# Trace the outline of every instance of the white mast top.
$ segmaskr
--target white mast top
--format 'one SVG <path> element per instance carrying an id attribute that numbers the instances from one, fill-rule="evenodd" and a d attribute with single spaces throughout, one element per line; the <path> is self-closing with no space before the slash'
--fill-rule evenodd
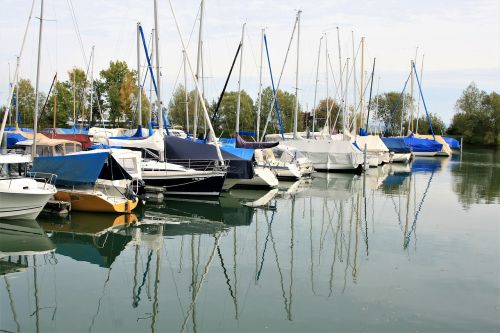
<path id="1" fill-rule="evenodd" d="M 138 90 L 137 95 L 137 106 L 138 122 L 138 126 L 142 127 L 142 94 L 143 88 L 141 82 L 141 70 L 140 47 L 141 49 L 140 40 L 140 27 L 141 25 L 139 21 L 137 24 L 137 86 Z"/>
<path id="2" fill-rule="evenodd" d="M 200 15 L 199 32 L 197 52 L 197 60 L 195 78 L 199 86 L 200 84 L 200 68 L 202 64 L 202 35 L 204 8 L 204 0 L 201 0 L 200 7 Z M 193 140 L 196 140 L 197 135 L 198 117 L 198 107 L 199 101 L 198 94 L 195 94 L 194 100 L 193 133 Z"/>

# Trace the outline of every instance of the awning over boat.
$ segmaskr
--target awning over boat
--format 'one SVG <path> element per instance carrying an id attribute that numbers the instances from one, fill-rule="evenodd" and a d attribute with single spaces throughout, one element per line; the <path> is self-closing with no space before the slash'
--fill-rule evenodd
<path id="1" fill-rule="evenodd" d="M 189 160 L 194 161 L 210 161 L 219 160 L 215 146 L 211 144 L 199 143 L 171 136 L 167 136 L 165 139 L 165 158 L 172 163 L 176 163 L 177 160 L 185 161 Z M 228 151 L 221 150 L 222 158 L 229 163 L 227 173 L 227 178 L 246 179 L 250 179 L 254 177 L 253 163 L 251 159 L 244 159 L 227 152 Z"/>
<path id="2" fill-rule="evenodd" d="M 449 145 L 451 149 L 460 149 L 460 142 L 457 140 L 453 138 L 449 137 L 443 137 L 443 138 L 448 145 Z"/>
<path id="3" fill-rule="evenodd" d="M 407 137 L 404 137 L 404 142 L 411 147 L 413 152 L 438 152 L 442 150 L 442 144 L 434 140 L 417 138 L 412 135 L 411 135 Z"/>
<path id="4" fill-rule="evenodd" d="M 6 133 L 7 135 L 7 148 L 12 148 L 19 142 L 27 140 L 27 138 L 21 134 L 17 133 Z"/>
<path id="5" fill-rule="evenodd" d="M 407 153 L 411 153 L 412 149 L 411 146 L 406 143 L 404 138 L 400 137 L 384 137 L 382 138 L 381 138 L 383 142 L 389 150 L 391 152 L 404 154 Z"/>
<path id="6" fill-rule="evenodd" d="M 108 152 L 95 152 L 97 153 L 75 154 L 61 156 L 39 157 L 34 158 L 32 172 L 46 173 L 57 175 L 56 185 L 63 186 L 72 186 L 93 185 L 99 179 L 113 180 L 130 179 L 132 178 Z"/>
<path id="7" fill-rule="evenodd" d="M 63 133 L 65 134 L 43 132 L 44 135 L 51 139 L 61 139 L 71 141 L 78 142 L 82 145 L 82 150 L 85 150 L 92 146 L 92 143 L 88 135 L 82 134 L 69 134 Z"/>

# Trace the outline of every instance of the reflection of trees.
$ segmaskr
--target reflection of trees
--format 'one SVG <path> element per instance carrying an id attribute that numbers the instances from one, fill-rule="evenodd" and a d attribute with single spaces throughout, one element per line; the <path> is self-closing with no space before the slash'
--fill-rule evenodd
<path id="1" fill-rule="evenodd" d="M 500 155 L 500 151 L 498 150 L 475 148 L 474 153 L 470 152 L 464 152 L 460 163 L 454 163 L 451 168 L 451 172 L 453 176 L 453 180 L 452 189 L 457 193 L 459 201 L 465 209 L 469 209 L 471 205 L 480 203 L 493 204 L 499 202 L 500 188 L 500 171 L 498 166 L 498 162 Z"/>

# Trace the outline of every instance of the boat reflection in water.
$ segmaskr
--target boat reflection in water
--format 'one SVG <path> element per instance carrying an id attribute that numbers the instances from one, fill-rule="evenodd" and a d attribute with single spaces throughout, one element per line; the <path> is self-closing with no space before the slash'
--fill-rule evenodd
<path id="1" fill-rule="evenodd" d="M 39 223 L 44 230 L 50 234 L 50 238 L 55 244 L 57 248 L 56 253 L 60 255 L 66 256 L 78 261 L 82 261 L 97 265 L 101 267 L 110 267 L 114 261 L 125 248 L 128 242 L 132 240 L 131 236 L 127 234 L 123 231 L 132 224 L 138 222 L 136 214 L 126 214 L 120 215 L 77 212 L 72 212 L 70 218 L 69 222 L 61 223 L 57 223 L 39 218 Z"/>
<path id="2" fill-rule="evenodd" d="M 23 304 L 16 306 L 19 299 L 16 295 L 22 290 L 11 284 L 11 275 L 16 275 L 16 273 L 24 273 L 29 274 L 29 270 L 33 271 L 32 281 L 33 285 L 33 293 L 27 294 L 29 302 L 34 298 L 35 311 L 30 314 L 32 318 L 34 315 L 36 331 L 39 331 L 40 315 L 40 293 L 38 283 L 38 271 L 39 267 L 45 264 L 57 264 L 54 254 L 55 246 L 35 220 L 14 220 L 6 221 L 2 220 L 0 223 L 0 276 L 3 276 L 10 312 L 8 315 L 7 307 L 0 306 L 2 314 L 6 316 L 12 316 L 12 331 L 20 332 L 24 328 L 20 325 L 24 322 L 24 318 L 19 316 L 24 309 Z M 1 330 L 10 331 L 10 327 L 4 325 L 2 319 L 2 325 Z M 46 306 L 45 309 L 53 310 L 55 314 L 55 308 Z M 31 289 L 31 286 L 25 286 L 22 291 Z M 17 282 L 12 278 L 13 283 Z"/>

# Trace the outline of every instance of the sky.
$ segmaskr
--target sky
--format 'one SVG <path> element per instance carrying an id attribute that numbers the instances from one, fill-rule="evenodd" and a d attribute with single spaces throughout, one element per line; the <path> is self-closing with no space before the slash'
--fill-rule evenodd
<path id="1" fill-rule="evenodd" d="M 480 89 L 488 92 L 500 90 L 500 2 L 496 0 L 427 0 L 415 1 L 393 0 L 372 0 L 352 1 L 343 0 L 277 1 L 206 0 L 203 27 L 203 73 L 206 97 L 211 101 L 220 94 L 241 36 L 242 24 L 246 22 L 244 41 L 241 87 L 255 99 L 258 94 L 261 35 L 261 29 L 266 27 L 272 71 L 276 82 L 282 69 L 297 11 L 301 10 L 299 57 L 299 100 L 304 109 L 313 108 L 319 40 L 325 33 L 333 72 L 328 74 L 330 96 L 334 95 L 339 73 L 339 44 L 337 40 L 337 26 L 340 33 L 340 53 L 343 64 L 348 56 L 352 65 L 353 53 L 353 35 L 356 58 L 356 80 L 360 85 L 361 65 L 360 38 L 365 36 L 364 69 L 365 77 L 370 75 L 374 56 L 376 60 L 374 92 L 401 91 L 410 69 L 410 61 L 415 58 L 419 69 L 423 61 L 422 90 L 429 112 L 437 113 L 448 125 L 453 117 L 455 102 L 473 80 Z M 91 47 L 95 45 L 94 77 L 112 61 L 125 60 L 132 69 L 137 67 L 136 24 L 140 21 L 148 38 L 154 25 L 153 0 L 45 0 L 41 61 L 40 90 L 47 92 L 56 71 L 60 80 L 67 79 L 67 71 L 74 67 L 86 68 L 90 59 Z M 4 10 L 0 14 L 0 105 L 6 104 L 9 90 L 9 76 L 12 77 L 33 0 L 2 0 Z M 184 81 L 182 67 L 182 48 L 168 0 L 158 0 L 162 100 L 167 105 L 176 86 Z M 172 0 L 184 41 L 189 41 L 188 52 L 190 61 L 195 67 L 198 32 L 197 19 L 200 1 L 190 0 Z M 36 0 L 33 20 L 30 25 L 20 65 L 20 78 L 27 78 L 35 83 L 40 9 L 40 0 Z M 284 90 L 294 91 L 297 68 L 297 40 L 294 36 L 280 86 Z M 324 41 L 320 61 L 317 91 L 317 100 L 325 98 L 327 93 Z M 229 82 L 228 90 L 237 90 L 239 62 Z M 263 64 L 263 86 L 270 85 L 269 68 Z M 355 90 L 351 76 L 347 98 L 352 101 Z M 193 80 L 188 78 L 188 88 L 193 89 Z M 145 54 L 141 51 L 142 62 Z"/>

